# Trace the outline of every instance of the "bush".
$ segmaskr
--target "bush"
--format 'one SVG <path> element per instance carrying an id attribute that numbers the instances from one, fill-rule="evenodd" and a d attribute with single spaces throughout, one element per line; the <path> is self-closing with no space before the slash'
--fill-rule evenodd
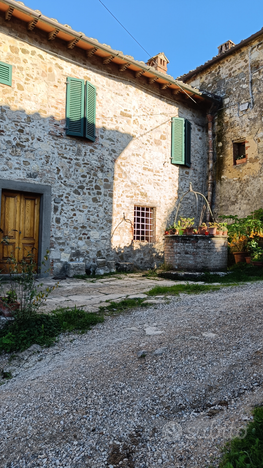
<path id="1" fill-rule="evenodd" d="M 8 321 L 0 330 L 0 352 L 5 352 L 10 353 L 18 351 L 23 351 L 30 347 L 31 345 L 36 344 L 43 346 L 51 346 L 55 341 L 60 333 L 68 331 L 70 332 L 75 330 L 82 333 L 88 330 L 91 326 L 103 321 L 103 317 L 97 315 L 93 313 L 87 313 L 83 310 L 75 308 L 73 309 L 59 309 L 48 315 L 44 314 L 36 314 L 29 318 L 22 321 L 12 320 L 14 321 Z"/>
<path id="2" fill-rule="evenodd" d="M 263 407 L 254 408 L 253 414 L 255 420 L 248 424 L 245 434 L 246 434 L 244 438 L 236 438 L 227 444 L 224 450 L 225 454 L 218 468 L 263 468 Z"/>

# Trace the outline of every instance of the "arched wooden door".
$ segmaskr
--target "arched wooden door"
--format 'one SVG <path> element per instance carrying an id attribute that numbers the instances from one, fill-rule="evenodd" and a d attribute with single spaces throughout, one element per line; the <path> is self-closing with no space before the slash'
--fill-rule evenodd
<path id="1" fill-rule="evenodd" d="M 10 269 L 8 258 L 13 257 L 19 262 L 27 257 L 29 253 L 33 253 L 34 257 L 34 261 L 37 265 L 38 259 L 39 227 L 40 199 L 40 195 L 21 192 L 7 191 L 3 191 L 1 202 L 1 222 L 0 227 L 2 231 L 0 234 L 0 241 L 6 236 L 8 236 L 8 243 L 0 243 L 0 273 L 8 273 Z"/>

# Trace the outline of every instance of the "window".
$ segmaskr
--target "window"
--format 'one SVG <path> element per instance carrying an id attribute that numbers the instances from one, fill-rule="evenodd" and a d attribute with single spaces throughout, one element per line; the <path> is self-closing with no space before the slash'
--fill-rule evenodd
<path id="1" fill-rule="evenodd" d="M 234 142 L 233 145 L 233 161 L 234 165 L 238 165 L 246 162 L 246 154 L 245 141 L 240 141 L 242 142 Z"/>
<path id="2" fill-rule="evenodd" d="M 155 209 L 150 207 L 134 206 L 134 240 L 152 242 L 154 242 L 154 215 Z"/>
<path id="3" fill-rule="evenodd" d="M 67 84 L 66 107 L 66 134 L 70 136 L 77 136 L 84 137 L 92 141 L 95 141 L 96 135 L 96 88 L 92 84 L 81 79 L 67 77 Z"/>
<path id="4" fill-rule="evenodd" d="M 5 85 L 12 86 L 12 65 L 7 64 L 2 62 L 0 62 L 0 83 Z"/>
<path id="5" fill-rule="evenodd" d="M 190 168 L 191 164 L 191 124 L 188 120 L 181 118 L 177 118 L 173 117 L 172 120 L 172 125 L 171 129 L 172 133 L 171 138 L 171 160 L 172 164 L 184 165 Z"/>

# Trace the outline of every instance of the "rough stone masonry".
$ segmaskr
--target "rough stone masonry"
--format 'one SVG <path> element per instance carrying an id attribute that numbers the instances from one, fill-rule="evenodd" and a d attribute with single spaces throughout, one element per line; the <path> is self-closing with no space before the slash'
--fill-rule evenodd
<path id="1" fill-rule="evenodd" d="M 52 191 L 51 222 L 51 259 L 57 272 L 64 267 L 65 262 L 76 260 L 95 265 L 99 257 L 113 261 L 131 261 L 139 267 L 151 267 L 163 262 L 164 229 L 173 215 L 178 196 L 189 188 L 190 180 L 195 190 L 206 191 L 206 128 L 205 113 L 189 99 L 184 104 L 176 101 L 165 91 L 161 91 L 157 83 L 150 86 L 146 78 L 135 79 L 134 73 L 128 70 L 121 74 L 113 63 L 106 66 L 96 57 L 87 58 L 80 51 L 67 49 L 60 39 L 48 42 L 46 33 L 39 30 L 27 31 L 26 26 L 14 17 L 9 23 L 1 15 L 0 22 L 1 61 L 13 65 L 13 78 L 11 87 L 0 84 L 0 146 L 1 150 L 0 173 L 2 179 L 50 186 Z M 94 143 L 82 138 L 65 136 L 66 77 L 77 77 L 88 81 L 96 86 L 97 100 L 96 139 Z M 192 168 L 171 165 L 171 119 L 174 115 L 189 119 L 192 124 Z M 155 241 L 151 243 L 134 241 L 131 227 L 135 205 L 155 208 Z M 188 202 L 188 215 L 193 215 L 194 201 Z"/>

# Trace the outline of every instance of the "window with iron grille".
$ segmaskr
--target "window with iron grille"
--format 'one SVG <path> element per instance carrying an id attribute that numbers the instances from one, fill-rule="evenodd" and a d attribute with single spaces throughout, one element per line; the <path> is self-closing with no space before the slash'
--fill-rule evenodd
<path id="1" fill-rule="evenodd" d="M 152 242 L 154 242 L 155 235 L 154 216 L 155 212 L 154 208 L 149 207 L 135 206 L 134 209 L 134 240 Z"/>

